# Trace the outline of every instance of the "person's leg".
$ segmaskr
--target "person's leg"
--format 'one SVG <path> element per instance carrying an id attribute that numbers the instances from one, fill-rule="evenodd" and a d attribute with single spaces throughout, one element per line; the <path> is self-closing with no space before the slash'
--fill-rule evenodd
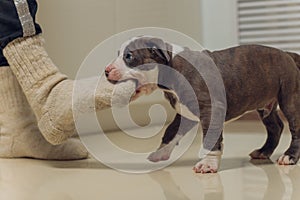
<path id="1" fill-rule="evenodd" d="M 15 16 L 5 12 L 0 14 L 0 28 L 9 25 L 2 22 L 7 18 L 17 18 L 20 22 L 23 35 L 14 40 L 0 39 L 4 54 L 12 70 L 20 84 L 37 119 L 39 128 L 46 140 L 53 144 L 60 144 L 75 133 L 75 128 L 72 110 L 72 96 L 74 81 L 68 79 L 66 75 L 60 73 L 57 67 L 53 63 L 47 54 L 43 46 L 43 39 L 40 34 L 36 35 L 39 31 L 33 29 L 40 26 L 35 26 L 34 21 L 36 9 L 31 9 L 31 6 L 36 6 L 35 0 L 27 0 L 28 4 L 23 0 L 15 0 L 15 5 L 7 5 L 16 7 L 16 13 L 23 13 L 22 15 L 26 15 L 28 20 L 22 23 L 23 17 L 19 15 Z M 93 91 L 88 91 L 91 90 L 89 83 L 82 81 L 82 91 L 87 90 L 84 97 L 81 98 L 83 103 L 95 97 L 96 109 L 102 109 L 110 107 L 114 85 L 107 82 L 100 83 L 100 87 L 97 88 L 95 96 Z M 126 95 L 130 95 L 135 88 L 134 82 L 129 81 L 119 86 L 125 89 L 121 90 L 120 99 Z M 19 35 L 17 34 L 9 33 L 6 35 Z M 20 27 L 14 28 L 19 32 Z M 23 37 L 25 32 L 27 37 Z M 9 24 L 10 27 L 15 24 Z M 23 12 L 27 10 L 27 14 Z M 18 11 L 19 8 L 23 11 Z M 18 6 L 16 2 L 20 3 Z M 29 15 L 28 10 L 31 11 Z"/>
<path id="2" fill-rule="evenodd" d="M 39 131 L 35 117 L 19 84 L 14 75 L 9 67 L 0 66 L 0 71 L 0 158 L 10 158 L 27 157 L 41 159 L 64 160 L 84 159 L 89 155 L 83 145 L 80 143 L 79 139 L 69 139 L 64 143 L 56 146 L 52 145 L 46 141 Z"/>

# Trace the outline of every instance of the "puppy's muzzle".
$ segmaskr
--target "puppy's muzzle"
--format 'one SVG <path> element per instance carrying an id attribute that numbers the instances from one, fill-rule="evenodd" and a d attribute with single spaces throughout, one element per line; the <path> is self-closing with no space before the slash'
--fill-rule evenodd
<path id="1" fill-rule="evenodd" d="M 105 75 L 110 82 L 114 83 L 118 82 L 121 78 L 122 76 L 119 70 L 117 70 L 117 68 L 112 64 L 108 65 L 105 69 Z"/>

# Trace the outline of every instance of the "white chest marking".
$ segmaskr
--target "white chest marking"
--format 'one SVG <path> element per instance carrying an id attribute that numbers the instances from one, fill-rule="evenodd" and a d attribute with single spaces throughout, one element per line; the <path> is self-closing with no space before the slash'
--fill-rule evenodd
<path id="1" fill-rule="evenodd" d="M 178 111 L 176 112 L 188 119 L 190 119 L 190 120 L 199 122 L 200 121 L 199 117 L 198 117 L 191 112 L 186 106 L 182 104 L 177 102 L 175 106 L 175 110 Z"/>
<path id="2" fill-rule="evenodd" d="M 162 89 L 162 91 L 168 92 L 173 94 L 176 98 L 176 102 L 175 107 L 176 112 L 181 115 L 188 119 L 191 119 L 189 120 L 200 122 L 200 118 L 195 115 L 190 111 L 188 107 L 180 103 L 178 99 L 179 99 L 177 95 L 174 91 L 170 90 L 168 90 Z"/>
<path id="3" fill-rule="evenodd" d="M 173 58 L 179 53 L 185 50 L 184 49 L 184 48 L 180 46 L 175 44 L 171 44 L 172 48 L 172 58 Z"/>

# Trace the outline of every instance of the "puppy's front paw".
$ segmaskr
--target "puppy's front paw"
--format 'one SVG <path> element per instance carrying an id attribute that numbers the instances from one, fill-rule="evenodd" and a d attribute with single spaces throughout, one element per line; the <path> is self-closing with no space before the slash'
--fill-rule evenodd
<path id="1" fill-rule="evenodd" d="M 152 162 L 156 162 L 168 160 L 170 156 L 171 155 L 169 155 L 165 152 L 159 150 L 157 151 L 152 153 L 148 156 L 148 160 Z"/>
<path id="2" fill-rule="evenodd" d="M 219 151 L 210 151 L 205 149 L 201 149 L 199 153 L 200 153 L 199 156 L 201 159 L 194 167 L 193 169 L 195 173 L 216 173 L 218 170 L 219 169 L 222 152 L 221 150 Z"/>
<path id="3" fill-rule="evenodd" d="M 292 165 L 296 164 L 296 162 L 293 158 L 288 155 L 282 155 L 282 157 L 281 155 L 277 161 L 278 164 L 281 165 Z"/>
<path id="4" fill-rule="evenodd" d="M 158 150 L 152 153 L 148 156 L 148 160 L 154 162 L 164 161 L 169 159 L 172 152 L 175 147 L 181 139 L 184 136 L 180 135 L 176 135 L 172 141 L 167 144 L 162 143 L 158 149 Z"/>
<path id="5" fill-rule="evenodd" d="M 220 156 L 208 155 L 200 161 L 195 165 L 193 169 L 195 173 L 216 173 L 218 171 L 220 163 Z"/>
<path id="6" fill-rule="evenodd" d="M 174 145 L 172 144 L 162 144 L 157 151 L 156 151 L 152 153 L 148 156 L 148 160 L 152 162 L 156 162 L 168 160 L 170 157 L 170 155 L 174 147 Z"/>

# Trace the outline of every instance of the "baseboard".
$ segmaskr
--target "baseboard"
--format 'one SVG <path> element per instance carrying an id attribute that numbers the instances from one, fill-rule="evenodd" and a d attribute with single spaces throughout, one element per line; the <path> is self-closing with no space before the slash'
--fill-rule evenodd
<path id="1" fill-rule="evenodd" d="M 261 120 L 257 112 L 255 111 L 251 111 L 253 112 L 250 112 L 244 115 L 240 118 L 237 120 L 252 121 Z M 286 121 L 286 119 L 284 115 L 281 110 L 278 110 L 279 117 L 284 121 Z"/>
<path id="2" fill-rule="evenodd" d="M 122 129 L 131 129 L 135 127 L 130 123 L 126 124 L 126 120 L 127 122 L 129 117 L 136 125 L 141 127 L 150 125 L 155 125 L 160 124 L 164 122 L 166 124 L 172 121 L 175 115 L 175 112 L 166 100 L 160 100 L 162 101 L 150 102 L 145 102 L 143 101 L 135 103 L 130 104 L 128 108 L 129 116 L 122 110 L 118 114 L 118 111 L 112 111 L 112 109 L 108 109 L 97 112 L 98 120 L 101 127 L 105 132 L 115 131 L 120 129 L 119 125 L 122 124 Z M 119 120 L 119 124 L 118 123 Z"/>
<path id="3" fill-rule="evenodd" d="M 112 109 L 103 110 L 97 113 L 99 123 L 103 131 L 107 132 L 114 131 L 122 129 L 130 129 L 135 128 L 131 123 L 125 124 L 129 117 L 130 117 L 135 124 L 139 127 L 147 126 L 151 124 L 152 125 L 157 125 L 163 123 L 167 124 L 171 122 L 176 114 L 174 110 L 170 105 L 169 102 L 163 99 L 159 99 L 158 101 L 140 101 L 135 103 L 131 103 L 128 109 L 130 116 L 117 112 L 113 114 Z M 246 114 L 237 120 L 239 121 L 260 121 L 257 111 L 253 111 Z M 278 113 L 282 120 L 286 122 L 286 119 L 281 111 L 279 109 Z M 122 128 L 120 128 L 118 122 L 116 122 L 116 117 L 122 124 Z M 158 108 L 156 106 L 156 111 L 152 112 L 153 107 L 158 105 L 162 107 Z M 151 112 L 152 116 L 149 116 Z M 150 122 L 152 117 L 152 123 Z"/>

